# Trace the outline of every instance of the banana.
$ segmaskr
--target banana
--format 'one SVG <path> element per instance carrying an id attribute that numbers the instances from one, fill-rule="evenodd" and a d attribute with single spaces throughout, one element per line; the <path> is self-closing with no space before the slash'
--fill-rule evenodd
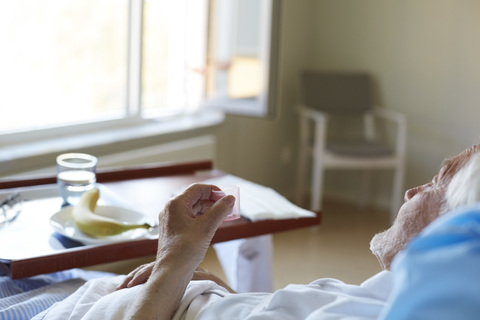
<path id="1" fill-rule="evenodd" d="M 82 232 L 90 236 L 95 237 L 110 236 L 119 234 L 132 229 L 141 228 L 148 229 L 152 227 L 147 223 L 143 224 L 130 224 L 121 222 L 114 219 L 96 214 L 95 211 L 100 194 L 98 188 L 95 188 L 82 194 L 82 195 L 77 205 L 72 208 L 72 214 L 76 227 Z"/>

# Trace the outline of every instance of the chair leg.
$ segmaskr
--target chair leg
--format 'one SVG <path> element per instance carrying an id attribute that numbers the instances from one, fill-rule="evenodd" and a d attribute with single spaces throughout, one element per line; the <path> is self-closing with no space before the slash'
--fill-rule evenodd
<path id="1" fill-rule="evenodd" d="M 304 191 L 306 172 L 306 168 L 307 154 L 308 150 L 304 150 L 304 149 L 301 145 L 301 149 L 299 151 L 298 161 L 297 165 L 296 182 L 296 191 L 295 198 L 297 205 L 301 206 L 303 203 L 304 195 Z"/>
<path id="2" fill-rule="evenodd" d="M 397 215 L 401 205 L 403 192 L 403 188 L 404 170 L 402 166 L 401 168 L 399 168 L 395 169 L 394 176 L 392 195 L 391 207 L 390 212 L 390 219 L 392 223 L 395 219 Z"/>
<path id="3" fill-rule="evenodd" d="M 296 189 L 295 200 L 298 205 L 302 206 L 304 197 L 306 178 L 306 167 L 308 158 L 310 151 L 308 140 L 309 128 L 309 121 L 301 116 L 300 121 L 300 128 L 299 145 L 300 149 L 298 152 L 298 157 L 296 179 Z"/>
<path id="4" fill-rule="evenodd" d="M 326 131 L 327 133 L 326 124 L 326 120 L 322 120 L 315 124 L 314 143 L 312 161 L 312 171 L 311 194 L 310 209 L 313 211 L 318 211 L 322 209 L 323 183 L 323 178 L 324 170 L 322 161 L 325 143 Z"/>
<path id="5" fill-rule="evenodd" d="M 320 155 L 315 152 L 314 151 L 313 168 L 312 172 L 311 193 L 310 206 L 310 210 L 314 211 L 318 211 L 322 209 L 323 184 L 323 177 L 324 171 L 319 159 Z"/>
<path id="6" fill-rule="evenodd" d="M 372 171 L 368 169 L 364 169 L 366 170 L 363 170 L 361 174 L 362 174 L 359 193 L 359 205 L 364 208 L 367 204 L 370 197 L 370 193 L 371 181 Z"/>

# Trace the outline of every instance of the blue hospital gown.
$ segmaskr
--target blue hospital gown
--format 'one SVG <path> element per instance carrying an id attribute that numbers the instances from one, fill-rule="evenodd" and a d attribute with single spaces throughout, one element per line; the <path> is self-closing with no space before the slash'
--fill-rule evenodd
<path id="1" fill-rule="evenodd" d="M 392 266 L 394 277 L 394 288 L 381 319 L 391 320 L 416 319 L 427 319 L 444 320 L 458 319 L 467 320 L 480 319 L 480 205 L 453 212 L 437 220 L 424 230 L 419 237 L 410 242 L 406 249 L 396 257 Z"/>

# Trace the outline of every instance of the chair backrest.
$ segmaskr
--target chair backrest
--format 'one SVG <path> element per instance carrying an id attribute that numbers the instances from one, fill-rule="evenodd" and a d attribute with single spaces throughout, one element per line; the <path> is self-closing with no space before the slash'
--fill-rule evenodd
<path id="1" fill-rule="evenodd" d="M 304 71 L 301 75 L 301 81 L 303 93 L 302 102 L 307 107 L 330 113 L 364 113 L 372 108 L 372 95 L 371 80 L 368 74 L 364 73 L 332 72 L 314 71 Z"/>

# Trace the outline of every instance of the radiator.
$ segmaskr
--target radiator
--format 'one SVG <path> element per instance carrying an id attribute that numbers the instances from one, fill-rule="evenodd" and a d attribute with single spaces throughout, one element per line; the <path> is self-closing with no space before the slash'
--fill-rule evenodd
<path id="1" fill-rule="evenodd" d="M 206 135 L 198 137 L 181 140 L 140 148 L 127 150 L 111 154 L 94 154 L 98 159 L 98 168 L 118 167 L 165 162 L 188 162 L 200 160 L 211 160 L 213 164 L 215 163 L 216 143 L 216 138 L 212 135 Z M 19 178 L 45 174 L 48 175 L 55 174 L 56 170 L 55 163 L 51 166 L 11 175 L 9 176 Z"/>
<path id="2" fill-rule="evenodd" d="M 130 150 L 122 152 L 98 157 L 98 168 L 134 165 L 150 163 L 165 162 L 186 162 L 200 160 L 211 160 L 215 163 L 216 141 L 214 136 L 209 135 L 188 139 L 162 144 L 138 149 Z"/>

